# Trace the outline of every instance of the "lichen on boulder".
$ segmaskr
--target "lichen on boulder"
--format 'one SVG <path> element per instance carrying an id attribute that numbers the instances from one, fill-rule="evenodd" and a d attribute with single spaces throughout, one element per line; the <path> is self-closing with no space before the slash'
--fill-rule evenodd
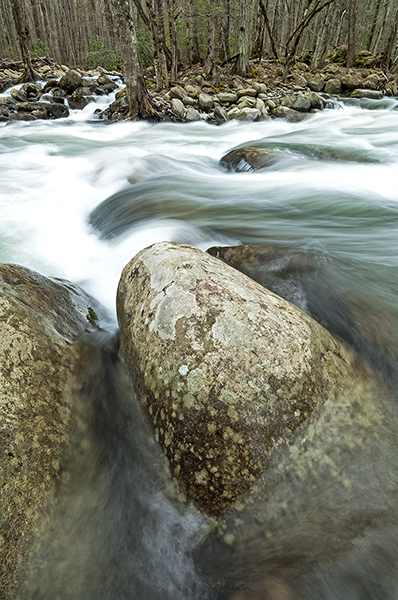
<path id="1" fill-rule="evenodd" d="M 175 482 L 186 497 L 209 515 L 220 516 L 251 488 L 267 467 L 268 456 L 275 447 L 288 445 L 290 437 L 309 418 L 315 407 L 335 397 L 350 370 L 350 355 L 326 330 L 299 309 L 217 259 L 187 245 L 162 242 L 142 251 L 124 268 L 118 288 L 117 307 L 121 336 L 120 351 L 131 372 L 140 401 L 152 423 L 155 434 L 167 457 Z"/>
<path id="2" fill-rule="evenodd" d="M 2 451 L 0 457 L 0 553 L 1 557 L 0 580 L 0 596 L 9 600 L 15 598 L 25 570 L 35 531 L 45 505 L 49 501 L 61 472 L 61 456 L 68 441 L 71 416 L 70 406 L 63 396 L 63 389 L 69 369 L 68 358 L 71 341 L 101 315 L 101 310 L 93 299 L 72 283 L 61 280 L 49 279 L 25 268 L 14 265 L 2 264 L 0 268 L 0 435 Z"/>

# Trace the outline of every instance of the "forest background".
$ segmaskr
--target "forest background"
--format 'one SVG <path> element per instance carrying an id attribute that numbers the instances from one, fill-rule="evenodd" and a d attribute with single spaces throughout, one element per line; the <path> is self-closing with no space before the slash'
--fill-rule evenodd
<path id="1" fill-rule="evenodd" d="M 27 49 L 32 57 L 49 55 L 58 63 L 88 69 L 101 66 L 109 70 L 122 70 L 124 49 L 120 42 L 120 28 L 116 22 L 118 7 L 128 11 L 133 22 L 143 69 L 153 69 L 158 88 L 168 87 L 171 81 L 176 80 L 179 68 L 202 63 L 210 76 L 218 65 L 234 62 L 237 74 L 249 74 L 249 59 L 265 58 L 289 66 L 297 59 L 313 70 L 321 69 L 327 57 L 346 46 L 341 56 L 343 66 L 358 66 L 394 68 L 398 62 L 397 47 L 398 0 L 275 0 L 0 0 L 0 60 L 22 60 Z"/>

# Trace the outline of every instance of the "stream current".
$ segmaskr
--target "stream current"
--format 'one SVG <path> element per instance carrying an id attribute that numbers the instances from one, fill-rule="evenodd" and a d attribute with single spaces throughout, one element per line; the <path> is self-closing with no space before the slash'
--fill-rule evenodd
<path id="1" fill-rule="evenodd" d="M 99 455 L 76 467 L 75 482 L 68 492 L 69 504 L 58 506 L 53 530 L 21 593 L 21 598 L 76 600 L 211 600 L 229 598 L 233 589 L 267 577 L 267 564 L 253 572 L 247 554 L 248 576 L 241 570 L 238 580 L 222 560 L 216 577 L 202 560 L 196 565 L 195 547 L 203 541 L 206 520 L 193 509 L 181 509 L 168 498 L 166 486 L 154 465 L 160 460 L 136 408 L 130 413 L 136 399 L 125 400 L 132 394 L 114 355 L 117 344 L 115 304 L 116 289 L 122 268 L 141 249 L 162 240 L 185 242 L 205 250 L 212 246 L 248 244 L 274 247 L 300 253 L 320 265 L 319 277 L 308 285 L 294 278 L 278 284 L 278 263 L 274 264 L 275 290 L 315 316 L 330 329 L 344 338 L 378 370 L 394 391 L 397 385 L 398 276 L 398 101 L 392 98 L 381 101 L 363 101 L 354 105 L 339 103 L 296 124 L 277 119 L 255 123 L 231 122 L 218 127 L 199 122 L 186 124 L 102 123 L 93 119 L 94 104 L 56 121 L 20 122 L 0 126 L 0 261 L 20 264 L 46 275 L 72 280 L 98 299 L 110 312 L 109 332 L 87 343 L 87 353 L 94 367 L 87 375 L 98 416 L 93 435 L 98 442 Z M 369 576 L 369 557 L 351 561 L 352 572 L 333 571 L 333 558 L 328 573 L 303 584 L 300 599 L 383 600 L 398 598 L 398 536 L 391 532 L 376 538 L 384 558 L 377 557 L 379 575 Z M 235 146 L 255 143 L 280 151 L 280 158 L 267 170 L 235 173 L 218 166 L 219 159 Z M 275 584 L 250 600 L 297 600 Z M 396 459 L 384 468 L 391 477 L 390 493 L 396 492 Z M 353 307 L 359 316 L 359 332 L 346 316 Z M 102 503 L 86 501 L 97 496 L 108 499 Z M 304 576 L 293 572 L 291 580 Z"/>

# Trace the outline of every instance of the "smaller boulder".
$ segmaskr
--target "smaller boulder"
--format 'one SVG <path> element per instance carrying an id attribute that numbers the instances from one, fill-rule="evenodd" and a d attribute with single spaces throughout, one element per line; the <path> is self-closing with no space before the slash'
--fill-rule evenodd
<path id="1" fill-rule="evenodd" d="M 363 87 L 362 79 L 355 75 L 353 75 L 348 74 L 341 78 L 341 83 L 343 91 L 344 90 L 352 90 L 357 89 Z"/>
<path id="2" fill-rule="evenodd" d="M 82 78 L 78 72 L 74 70 L 69 70 L 66 74 L 62 76 L 58 84 L 61 89 L 65 90 L 68 94 L 72 94 L 75 90 L 84 86 L 84 83 Z"/>
<path id="3" fill-rule="evenodd" d="M 333 78 L 334 79 L 330 79 L 326 82 L 324 90 L 326 94 L 333 95 L 340 94 L 341 92 L 342 87 L 341 83 L 339 79 Z"/>
<path id="4" fill-rule="evenodd" d="M 202 94 L 199 94 L 199 107 L 205 110 L 209 110 L 212 109 L 214 105 L 212 97 L 209 95 L 204 93 L 200 93 Z"/>
<path id="5" fill-rule="evenodd" d="M 176 98 L 172 98 L 171 102 L 171 106 L 172 110 L 178 117 L 183 118 L 185 115 L 186 111 L 185 107 L 183 103 L 180 99 Z"/>
<path id="6" fill-rule="evenodd" d="M 201 116 L 199 112 L 199 111 L 192 107 L 189 107 L 186 112 L 185 116 L 185 120 L 189 122 L 202 120 L 201 119 Z"/>
<path id="7" fill-rule="evenodd" d="M 353 98 L 359 98 L 357 99 L 366 98 L 371 99 L 378 100 L 383 98 L 383 92 L 378 90 L 364 89 L 356 89 L 351 93 L 350 97 Z"/>
<path id="8" fill-rule="evenodd" d="M 308 85 L 312 91 L 318 92 L 322 91 L 325 85 L 325 81 L 319 74 L 315 74 L 317 75 L 307 77 L 307 81 Z"/>
<path id="9" fill-rule="evenodd" d="M 171 88 L 169 92 L 169 94 L 170 98 L 175 99 L 183 100 L 184 97 L 187 96 L 187 93 L 182 87 L 176 86 L 172 88 Z"/>
<path id="10" fill-rule="evenodd" d="M 312 104 L 310 98 L 306 95 L 301 95 L 294 100 L 292 106 L 293 109 L 298 111 L 301 112 L 308 112 L 312 108 Z"/>

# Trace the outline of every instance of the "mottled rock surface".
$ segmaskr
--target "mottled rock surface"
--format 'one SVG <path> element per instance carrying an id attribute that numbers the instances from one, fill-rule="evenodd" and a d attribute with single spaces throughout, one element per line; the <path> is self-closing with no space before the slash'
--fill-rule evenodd
<path id="1" fill-rule="evenodd" d="M 0 268 L 0 436 L 1 443 L 0 464 L 0 597 L 9 600 L 15 597 L 32 541 L 32 534 L 38 522 L 43 506 L 53 491 L 55 480 L 60 476 L 60 458 L 68 438 L 68 428 L 70 420 L 70 407 L 63 398 L 62 392 L 68 369 L 68 354 L 71 341 L 97 319 L 99 311 L 95 301 L 74 285 L 61 280 L 51 280 L 22 267 L 3 264 Z"/>
<path id="2" fill-rule="evenodd" d="M 182 491 L 208 514 L 219 516 L 251 488 L 267 466 L 268 454 L 276 447 L 288 445 L 290 437 L 309 417 L 316 406 L 334 398 L 350 370 L 350 358 L 344 349 L 318 324 L 297 308 L 222 262 L 190 246 L 172 243 L 162 243 L 143 250 L 125 267 L 119 284 L 117 306 L 121 335 L 121 353 L 132 373 L 140 400 L 152 422 L 155 433 L 169 461 L 172 474 Z"/>
<path id="3" fill-rule="evenodd" d="M 255 171 L 269 167 L 273 165 L 282 157 L 282 152 L 261 147 L 250 146 L 233 149 L 220 159 L 219 164 L 229 170 L 241 172 Z"/>

